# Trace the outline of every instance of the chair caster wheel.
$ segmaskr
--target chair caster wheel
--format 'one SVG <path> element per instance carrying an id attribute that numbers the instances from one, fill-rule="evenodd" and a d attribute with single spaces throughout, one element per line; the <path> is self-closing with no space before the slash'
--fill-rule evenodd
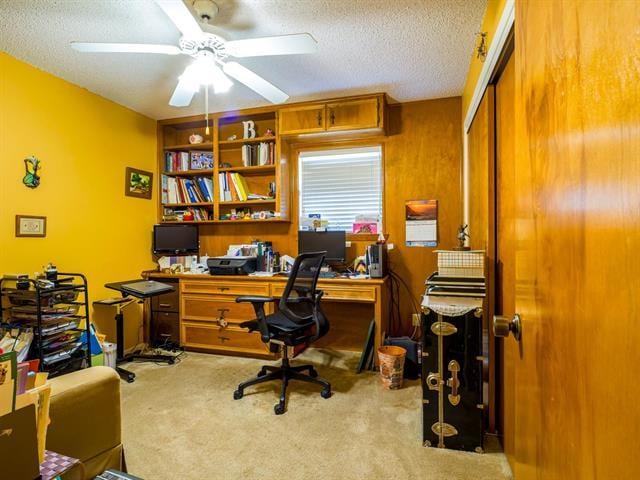
<path id="1" fill-rule="evenodd" d="M 311 378 L 315 378 L 318 377 L 318 374 L 316 370 L 314 369 L 310 370 L 309 371 L 309 375 Z"/>
<path id="2" fill-rule="evenodd" d="M 128 377 L 126 381 L 128 382 L 126 383 L 133 383 L 135 381 L 135 377 Z"/>
<path id="3" fill-rule="evenodd" d="M 327 399 L 331 397 L 332 393 L 330 389 L 323 389 L 321 392 L 321 397 Z"/>
<path id="4" fill-rule="evenodd" d="M 274 406 L 274 411 L 276 415 L 281 415 L 286 412 L 283 404 L 278 404 Z"/>
<path id="5" fill-rule="evenodd" d="M 174 359 L 170 359 L 168 362 L 169 365 L 173 365 L 175 362 L 175 360 Z"/>
<path id="6" fill-rule="evenodd" d="M 267 374 L 266 370 L 262 369 L 258 372 L 257 377 L 262 377 L 266 375 Z"/>
<path id="7" fill-rule="evenodd" d="M 234 400 L 238 400 L 242 398 L 243 396 L 243 392 L 239 390 L 235 390 L 237 391 L 234 391 L 233 396 Z"/>

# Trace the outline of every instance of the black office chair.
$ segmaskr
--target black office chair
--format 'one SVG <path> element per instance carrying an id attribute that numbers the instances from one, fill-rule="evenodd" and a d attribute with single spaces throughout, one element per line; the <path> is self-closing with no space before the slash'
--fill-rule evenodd
<path id="1" fill-rule="evenodd" d="M 282 380 L 282 385 L 279 403 L 273 409 L 278 416 L 285 412 L 286 392 L 289 380 L 298 380 L 312 383 L 322 386 L 321 396 L 328 399 L 331 395 L 331 386 L 329 382 L 318 377 L 318 373 L 312 365 L 290 366 L 287 347 L 308 344 L 325 335 L 329 329 L 329 324 L 321 309 L 321 299 L 323 292 L 315 289 L 326 252 L 301 253 L 295 260 L 287 285 L 279 302 L 279 311 L 265 316 L 264 303 L 276 301 L 273 297 L 259 296 L 238 296 L 236 302 L 252 302 L 257 319 L 242 323 L 241 326 L 260 333 L 262 341 L 269 344 L 270 350 L 274 353 L 281 352 L 283 356 L 281 366 L 263 366 L 256 377 L 240 384 L 234 394 L 234 399 L 238 400 L 243 397 L 244 389 L 250 386 L 273 380 Z M 308 374 L 301 373 L 308 370 Z"/>

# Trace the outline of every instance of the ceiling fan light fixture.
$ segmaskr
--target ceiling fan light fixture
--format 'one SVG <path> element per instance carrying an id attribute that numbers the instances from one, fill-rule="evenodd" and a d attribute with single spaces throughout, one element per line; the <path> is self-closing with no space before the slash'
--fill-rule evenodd
<path id="1" fill-rule="evenodd" d="M 199 57 L 185 69 L 184 73 L 180 77 L 180 79 L 184 78 L 190 84 L 196 85 L 196 92 L 201 85 L 211 85 L 216 94 L 227 92 L 233 84 L 232 82 L 215 63 L 213 57 L 207 55 L 199 56 Z"/>

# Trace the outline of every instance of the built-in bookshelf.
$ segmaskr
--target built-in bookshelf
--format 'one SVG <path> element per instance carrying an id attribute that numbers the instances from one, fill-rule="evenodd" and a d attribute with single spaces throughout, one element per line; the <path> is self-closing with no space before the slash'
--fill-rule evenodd
<path id="1" fill-rule="evenodd" d="M 278 121 L 276 109 L 258 108 L 240 112 L 216 114 L 210 117 L 208 134 L 204 115 L 159 121 L 158 129 L 159 177 L 160 188 L 158 217 L 160 222 L 168 223 L 227 224 L 233 223 L 289 222 L 289 181 L 287 163 L 281 152 L 280 138 L 276 129 Z M 249 136 L 254 138 L 245 138 L 245 126 L 244 122 L 250 122 Z M 201 143 L 191 143 L 190 139 L 201 140 L 195 136 L 203 137 Z"/>

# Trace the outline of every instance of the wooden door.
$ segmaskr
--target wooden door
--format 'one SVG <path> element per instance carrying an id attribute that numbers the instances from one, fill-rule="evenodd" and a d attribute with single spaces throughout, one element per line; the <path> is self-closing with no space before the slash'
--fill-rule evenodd
<path id="1" fill-rule="evenodd" d="M 515 479 L 570 480 L 636 479 L 640 468 L 640 419 L 638 369 L 640 365 L 640 93 L 640 35 L 640 10 L 636 1 L 589 1 L 567 0 L 560 2 L 518 1 L 516 5 L 516 157 L 515 168 L 516 254 L 516 309 L 522 318 L 523 328 L 515 391 Z"/>
<path id="2" fill-rule="evenodd" d="M 514 176 L 515 146 L 515 57 L 511 55 L 497 81 L 495 87 L 495 210 L 496 263 L 495 274 L 496 283 L 495 314 L 512 319 L 515 313 L 515 222 L 515 180 Z M 501 432 L 504 451 L 513 467 L 514 463 L 515 435 L 515 376 L 518 359 L 518 345 L 513 338 L 496 339 L 497 377 L 497 410 L 499 414 L 497 421 L 498 431 Z"/>
<path id="3" fill-rule="evenodd" d="M 279 116 L 279 135 L 321 132 L 325 131 L 326 124 L 325 111 L 325 104 L 313 104 L 307 105 L 280 109 L 278 114 Z"/>
<path id="4" fill-rule="evenodd" d="M 496 421 L 495 416 L 495 341 L 491 327 L 491 321 L 494 311 L 494 301 L 493 270 L 495 249 L 494 244 L 495 235 L 493 233 L 495 212 L 493 207 L 494 201 L 494 98 L 494 88 L 491 84 L 487 89 L 481 101 L 468 133 L 468 173 L 469 183 L 468 187 L 469 213 L 468 221 L 470 237 L 469 241 L 472 249 L 486 251 L 487 266 L 485 275 L 487 279 L 487 291 L 483 317 L 483 338 L 487 339 L 484 350 L 483 375 L 488 398 L 485 398 L 489 408 L 488 415 L 488 431 L 495 432 Z"/>
<path id="5" fill-rule="evenodd" d="M 379 100 L 378 97 L 330 103 L 327 104 L 327 131 L 348 130 L 374 128 L 378 128 L 380 124 Z"/>

